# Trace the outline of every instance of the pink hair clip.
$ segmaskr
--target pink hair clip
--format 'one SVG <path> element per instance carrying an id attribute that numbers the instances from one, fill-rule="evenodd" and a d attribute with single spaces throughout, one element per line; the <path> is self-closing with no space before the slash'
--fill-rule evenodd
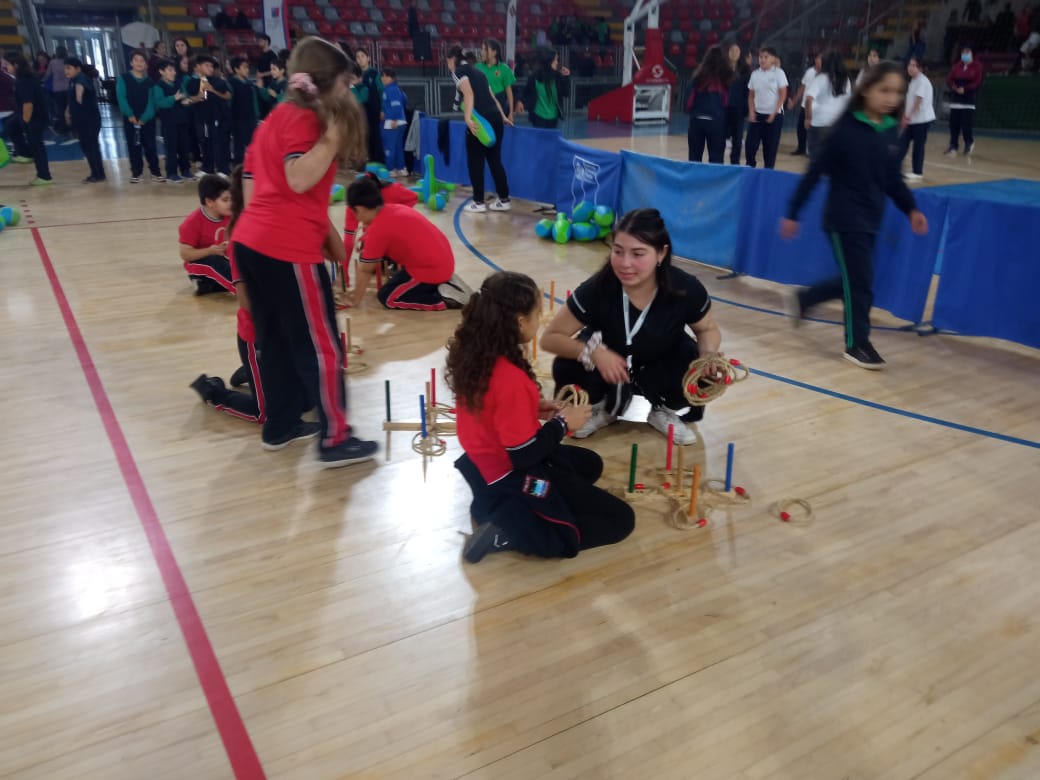
<path id="1" fill-rule="evenodd" d="M 309 73 L 295 73 L 290 77 L 288 87 L 297 89 L 308 94 L 317 94 L 318 90 Z"/>

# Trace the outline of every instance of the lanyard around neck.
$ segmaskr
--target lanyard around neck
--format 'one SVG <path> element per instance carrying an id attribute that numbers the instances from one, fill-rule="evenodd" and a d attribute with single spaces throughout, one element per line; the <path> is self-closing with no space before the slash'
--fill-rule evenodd
<path id="1" fill-rule="evenodd" d="M 632 367 L 632 351 L 631 347 L 634 339 L 643 326 L 648 313 L 656 296 L 656 288 L 650 300 L 637 319 L 633 327 L 630 323 L 630 316 L 629 312 L 630 304 L 630 300 L 626 292 L 623 291 L 622 299 L 623 307 L 623 317 L 626 340 L 626 358 L 630 371 Z"/>

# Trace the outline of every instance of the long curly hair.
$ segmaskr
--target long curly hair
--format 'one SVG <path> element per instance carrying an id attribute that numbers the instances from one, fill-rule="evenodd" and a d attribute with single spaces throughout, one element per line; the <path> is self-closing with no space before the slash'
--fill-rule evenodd
<path id="1" fill-rule="evenodd" d="M 532 278 L 521 273 L 502 271 L 487 277 L 478 292 L 472 296 L 462 311 L 462 319 L 448 344 L 446 380 L 456 397 L 456 402 L 474 411 L 481 410 L 495 363 L 500 356 L 522 370 L 535 382 L 535 377 L 521 350 L 519 317 L 533 312 L 542 295 Z"/>

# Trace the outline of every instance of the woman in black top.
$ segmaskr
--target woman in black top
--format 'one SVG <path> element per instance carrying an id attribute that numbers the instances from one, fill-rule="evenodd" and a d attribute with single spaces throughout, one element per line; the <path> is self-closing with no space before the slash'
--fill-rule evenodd
<path id="1" fill-rule="evenodd" d="M 555 129 L 562 115 L 560 96 L 569 89 L 570 70 L 565 67 L 560 67 L 558 54 L 554 50 L 543 48 L 536 50 L 534 66 L 516 107 L 516 113 L 522 113 L 526 108 L 529 113 L 532 126 L 539 128 Z"/>
<path id="2" fill-rule="evenodd" d="M 473 202 L 466 206 L 466 211 L 473 213 L 485 213 L 489 208 L 493 211 L 509 211 L 511 207 L 507 176 L 501 160 L 501 150 L 505 124 L 512 124 L 504 114 L 500 104 L 492 92 L 487 77 L 467 61 L 460 46 L 453 46 L 447 56 L 447 65 L 457 86 L 456 102 L 461 102 L 468 130 L 466 137 L 467 165 L 473 191 Z M 473 115 L 475 111 L 489 123 L 495 134 L 495 143 L 486 147 L 477 139 L 476 134 L 481 128 Z M 485 203 L 484 167 L 486 161 L 496 188 L 497 199 L 489 205 Z"/>
<path id="3" fill-rule="evenodd" d="M 733 71 L 733 76 L 729 84 L 729 92 L 726 107 L 726 139 L 731 143 L 730 156 L 730 164 L 740 165 L 741 148 L 743 144 L 744 126 L 747 114 L 748 94 L 748 84 L 751 74 L 750 61 L 752 56 L 750 51 L 743 54 L 739 43 L 732 43 L 728 50 L 729 65 Z"/>
<path id="4" fill-rule="evenodd" d="M 36 168 L 36 176 L 30 183 L 35 186 L 50 185 L 52 181 L 47 153 L 43 138 L 48 119 L 48 111 L 46 97 L 42 83 L 24 54 L 20 52 L 13 52 L 6 55 L 7 61 L 14 67 L 16 107 L 15 111 L 20 120 L 15 127 L 15 133 L 23 133 Z"/>
<path id="5" fill-rule="evenodd" d="M 557 388 L 574 383 L 586 391 L 593 406 L 591 419 L 573 435 L 581 439 L 614 422 L 625 411 L 635 393 L 644 396 L 653 406 L 646 422 L 667 437 L 671 425 L 677 444 L 695 444 L 696 434 L 684 424 L 702 419 L 704 406 L 688 407 L 682 381 L 693 359 L 720 354 L 721 333 L 712 316 L 709 294 L 696 278 L 672 266 L 671 240 L 661 214 L 655 209 L 637 209 L 623 216 L 615 230 L 608 264 L 576 289 L 547 327 L 540 342 L 543 349 L 559 356 L 553 362 L 553 377 Z"/>
<path id="6" fill-rule="evenodd" d="M 723 164 L 725 155 L 726 125 L 726 114 L 730 84 L 734 75 L 719 46 L 711 46 L 707 52 L 704 60 L 691 79 L 692 83 L 686 101 L 686 108 L 690 115 L 688 134 L 689 161 L 701 163 L 705 146 L 707 146 L 709 163 Z"/>
<path id="7" fill-rule="evenodd" d="M 919 235 L 927 234 L 928 220 L 917 208 L 914 197 L 902 179 L 897 151 L 899 120 L 902 115 L 907 82 L 900 64 L 883 62 L 866 70 L 846 113 L 836 122 L 819 155 L 815 155 L 789 206 L 787 216 L 781 223 L 781 235 L 788 240 L 798 235 L 798 214 L 822 176 L 830 176 L 830 186 L 823 217 L 823 229 L 828 233 L 841 275 L 787 296 L 787 311 L 798 320 L 809 307 L 843 296 L 845 307 L 846 359 L 866 369 L 882 369 L 884 361 L 871 344 L 869 315 L 873 300 L 872 254 L 888 196 L 910 219 L 913 232 Z"/>

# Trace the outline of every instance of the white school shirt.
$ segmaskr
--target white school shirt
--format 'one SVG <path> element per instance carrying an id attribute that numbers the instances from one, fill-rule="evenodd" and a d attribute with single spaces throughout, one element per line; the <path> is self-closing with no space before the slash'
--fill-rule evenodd
<path id="1" fill-rule="evenodd" d="M 829 127 L 833 125 L 846 109 L 851 98 L 852 88 L 851 82 L 846 78 L 846 88 L 842 95 L 835 96 L 830 77 L 825 73 L 819 73 L 806 90 L 806 97 L 813 98 L 811 127 Z"/>
<path id="2" fill-rule="evenodd" d="M 804 108 L 806 104 L 806 90 L 818 74 L 814 66 L 810 66 L 805 72 L 801 81 L 801 85 L 804 87 L 802 100 L 801 103 L 801 107 Z"/>
<path id="3" fill-rule="evenodd" d="M 909 124 L 921 124 L 934 121 L 936 117 L 934 106 L 934 89 L 930 80 L 923 74 L 919 74 L 910 81 L 906 97 L 905 115 L 908 120 Z M 919 111 L 913 114 L 913 108 L 917 97 L 922 97 L 922 104 Z"/>
<path id="4" fill-rule="evenodd" d="M 754 92 L 754 106 L 757 113 L 769 115 L 776 111 L 780 90 L 789 86 L 786 75 L 781 68 L 775 66 L 766 71 L 758 68 L 751 74 L 748 87 Z M 782 106 L 778 113 L 783 113 Z"/>

